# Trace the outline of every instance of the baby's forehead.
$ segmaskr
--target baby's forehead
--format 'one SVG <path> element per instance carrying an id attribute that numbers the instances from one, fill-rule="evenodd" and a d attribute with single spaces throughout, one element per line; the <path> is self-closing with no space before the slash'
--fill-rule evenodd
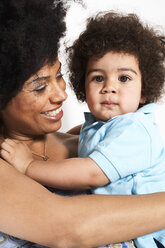
<path id="1" fill-rule="evenodd" d="M 96 53 L 91 56 L 91 58 L 90 56 L 88 60 L 98 60 L 105 56 L 105 55 L 109 53 L 114 54 L 118 54 L 124 56 L 124 55 L 129 56 L 134 56 L 138 61 L 139 59 L 138 54 L 139 53 L 133 50 L 129 51 L 126 47 L 126 49 L 122 48 L 122 50 L 119 46 L 119 48 L 111 49 L 105 49 L 107 50 L 100 52 L 99 50 L 98 54 Z"/>
<path id="2" fill-rule="evenodd" d="M 106 62 L 114 64 L 119 62 L 117 61 L 120 61 L 124 63 L 124 60 L 128 59 L 132 60 L 136 63 L 139 64 L 139 60 L 138 55 L 137 55 L 134 53 L 129 52 L 125 51 L 119 51 L 109 50 L 107 51 L 100 55 L 100 53 L 98 56 L 96 55 L 91 56 L 87 61 L 87 65 L 91 64 L 93 63 L 98 64 L 103 61 L 105 60 Z"/>

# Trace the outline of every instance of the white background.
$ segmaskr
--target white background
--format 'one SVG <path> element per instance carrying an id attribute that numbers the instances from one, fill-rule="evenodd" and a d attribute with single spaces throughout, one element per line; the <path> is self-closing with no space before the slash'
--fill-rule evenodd
<path id="1" fill-rule="evenodd" d="M 86 23 L 86 19 L 92 15 L 95 15 L 97 12 L 102 11 L 114 10 L 115 11 L 127 13 L 136 13 L 140 17 L 142 21 L 151 25 L 155 28 L 164 32 L 165 30 L 165 0 L 103 0 L 83 0 L 82 3 L 86 6 L 84 7 L 81 5 L 76 3 L 72 3 L 67 15 L 66 19 L 67 27 L 67 31 L 66 36 L 64 40 L 62 40 L 62 44 L 65 42 L 69 46 L 74 41 L 85 28 Z M 59 131 L 66 131 L 75 126 L 84 122 L 83 112 L 88 110 L 86 104 L 78 102 L 72 90 L 67 86 L 68 99 L 66 101 L 63 106 L 64 114 L 62 121 L 62 127 Z M 165 114 L 165 96 L 158 106 L 157 117 L 157 121 L 159 124 L 162 135 L 165 141 L 165 122 L 164 118 Z M 66 59 L 65 54 L 63 51 L 63 44 L 61 47 L 60 59 L 65 69 L 65 63 Z M 68 85 L 68 80 L 66 76 L 65 79 Z"/>

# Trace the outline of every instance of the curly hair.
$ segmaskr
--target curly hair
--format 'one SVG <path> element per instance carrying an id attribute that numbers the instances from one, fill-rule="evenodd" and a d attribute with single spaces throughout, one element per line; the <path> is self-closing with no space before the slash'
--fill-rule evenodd
<path id="1" fill-rule="evenodd" d="M 22 89 L 23 85 L 28 78 L 34 74 L 46 63 L 51 63 L 56 60 L 59 47 L 59 39 L 64 35 L 66 27 L 64 21 L 66 10 L 62 2 L 58 0 L 55 3 L 54 0 L 1 0 L 0 3 L 0 109 L 3 109 L 14 96 Z"/>
<path id="2" fill-rule="evenodd" d="M 164 37 L 156 33 L 153 28 L 143 25 L 135 14 L 130 14 L 124 15 L 119 13 L 110 12 L 102 14 L 99 14 L 92 18 L 88 19 L 87 28 L 79 37 L 72 46 L 67 49 L 68 55 L 68 60 L 70 75 L 69 74 L 70 83 L 79 101 L 86 101 L 85 90 L 85 75 L 87 63 L 90 58 L 95 58 L 97 59 L 103 57 L 108 51 L 121 52 L 131 54 L 135 56 L 138 60 L 140 69 L 142 76 L 142 97 L 146 98 L 146 103 L 154 102 L 158 100 L 162 94 L 164 85 L 165 75 L 164 61 L 165 55 L 165 42 Z"/>

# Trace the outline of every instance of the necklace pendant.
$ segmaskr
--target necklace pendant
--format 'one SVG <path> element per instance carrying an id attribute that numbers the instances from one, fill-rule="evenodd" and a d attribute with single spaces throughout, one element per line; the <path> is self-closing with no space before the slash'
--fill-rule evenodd
<path id="1" fill-rule="evenodd" d="M 50 158 L 49 157 L 45 155 L 44 157 L 43 155 L 43 160 L 46 161 Z"/>

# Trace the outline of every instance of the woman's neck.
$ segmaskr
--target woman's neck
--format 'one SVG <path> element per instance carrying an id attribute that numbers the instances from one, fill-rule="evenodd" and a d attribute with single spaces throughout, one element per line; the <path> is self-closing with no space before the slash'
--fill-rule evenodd
<path id="1" fill-rule="evenodd" d="M 18 140 L 24 143 L 28 146 L 32 153 L 34 157 L 35 158 L 41 160 L 45 160 L 45 161 L 49 159 L 48 155 L 47 157 L 46 142 L 47 142 L 46 135 L 32 135 L 19 133 L 15 131 L 12 130 L 12 131 L 5 128 L 3 128 L 2 133 L 2 139 L 4 139 L 8 138 Z"/>
<path id="2" fill-rule="evenodd" d="M 32 141 L 30 142 L 36 141 L 40 141 L 45 140 L 45 135 L 39 135 L 27 134 L 18 132 L 14 130 L 9 130 L 5 128 L 2 128 L 2 137 L 5 138 L 15 139 L 21 141 L 29 142 Z"/>

